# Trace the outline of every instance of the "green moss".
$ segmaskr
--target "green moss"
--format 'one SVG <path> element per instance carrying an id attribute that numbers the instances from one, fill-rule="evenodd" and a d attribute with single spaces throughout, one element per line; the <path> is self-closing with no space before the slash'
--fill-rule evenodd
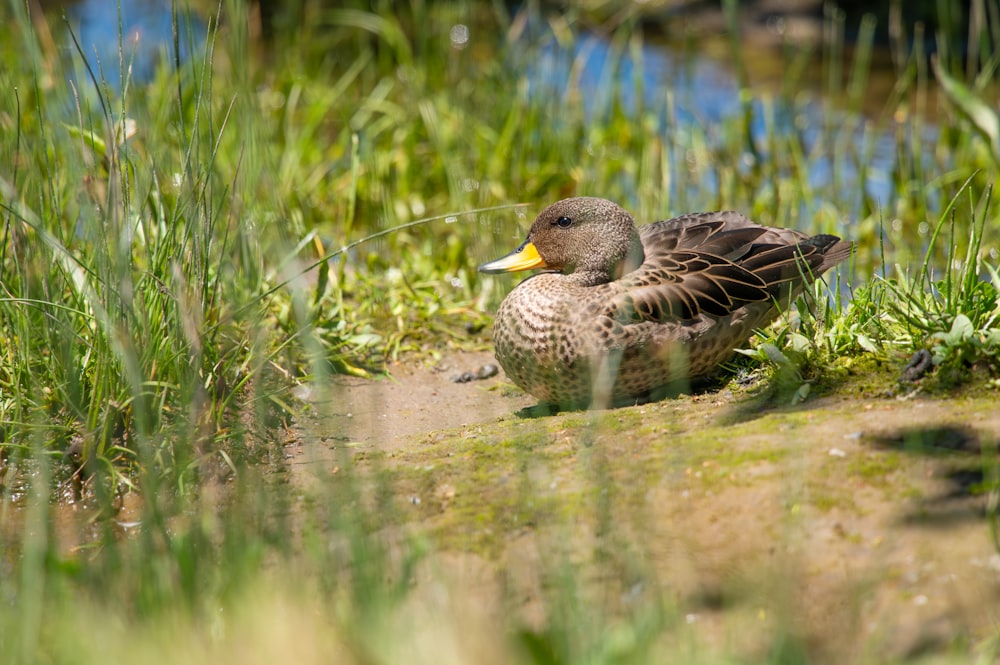
<path id="1" fill-rule="evenodd" d="M 899 453 L 888 451 L 879 451 L 877 452 L 868 452 L 850 459 L 847 463 L 851 473 L 867 481 L 879 483 L 886 483 L 890 480 L 892 475 L 902 468 L 903 456 Z"/>
<path id="2" fill-rule="evenodd" d="M 809 494 L 809 504 L 823 512 L 828 512 L 835 509 L 850 509 L 854 504 L 849 494 L 845 492 L 831 491 L 827 485 L 820 488 L 813 489 Z"/>

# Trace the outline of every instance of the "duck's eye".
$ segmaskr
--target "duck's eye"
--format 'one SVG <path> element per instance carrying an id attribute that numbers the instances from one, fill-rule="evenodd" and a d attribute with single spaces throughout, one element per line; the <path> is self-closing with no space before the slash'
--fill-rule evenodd
<path id="1" fill-rule="evenodd" d="M 572 225 L 573 221 L 572 219 L 565 216 L 561 216 L 556 220 L 555 224 L 562 228 L 566 228 Z"/>

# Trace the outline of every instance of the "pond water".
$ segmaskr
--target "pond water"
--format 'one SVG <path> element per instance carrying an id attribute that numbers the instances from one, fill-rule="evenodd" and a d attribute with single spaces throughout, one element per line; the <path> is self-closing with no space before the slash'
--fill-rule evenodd
<path id="1" fill-rule="evenodd" d="M 658 113 L 662 132 L 676 132 L 679 127 L 712 128 L 744 113 L 740 87 L 729 64 L 671 44 L 645 43 L 636 54 L 606 36 L 587 32 L 563 46 L 546 25 L 529 25 L 519 37 L 531 46 L 513 54 L 511 66 L 524 71 L 534 95 L 565 94 L 570 81 L 578 88 L 585 112 L 592 117 L 612 107 L 616 93 L 627 112 L 635 113 L 641 105 L 645 113 Z M 874 132 L 862 116 L 836 107 L 844 101 L 824 98 L 821 92 L 790 98 L 779 94 L 759 95 L 754 92 L 750 130 L 757 154 L 744 154 L 739 168 L 751 168 L 755 159 L 768 160 L 768 131 L 796 133 L 807 152 L 808 185 L 836 199 L 848 216 L 855 219 L 863 213 L 865 197 L 884 207 L 896 198 L 891 175 L 898 155 L 893 126 Z M 67 5 L 66 12 L 82 50 L 97 77 L 106 79 L 113 90 L 122 90 L 123 75 L 135 85 L 150 81 L 163 59 L 174 60 L 174 16 L 171 0 L 83 0 Z M 204 21 L 191 12 L 177 12 L 177 58 L 182 62 L 203 49 L 207 31 Z M 863 174 L 849 161 L 838 157 L 826 146 L 814 151 L 832 132 L 842 132 L 837 141 L 864 146 L 865 168 Z M 712 173 L 706 173 L 700 183 L 709 197 L 719 189 Z M 932 146 L 936 129 L 929 127 L 924 135 L 913 140 Z M 68 35 L 63 46 L 76 63 L 80 57 Z M 119 67 L 119 46 L 132 71 Z M 620 86 L 608 85 L 610 76 L 626 84 Z M 90 77 L 79 68 L 78 79 L 86 80 Z M 823 199 L 805 205 L 823 206 Z M 715 132 L 703 132 L 710 142 Z M 817 211 L 805 209 L 801 213 L 808 216 Z M 685 165 L 672 163 L 674 170 Z"/>
<path id="2" fill-rule="evenodd" d="M 730 62 L 721 61 L 669 44 L 645 42 L 636 54 L 603 35 L 583 34 L 568 49 L 551 37 L 544 42 L 540 58 L 527 58 L 521 62 L 533 87 L 533 94 L 566 94 L 567 81 L 575 80 L 586 115 L 598 116 L 614 106 L 614 94 L 628 113 L 642 108 L 644 113 L 658 115 L 661 131 L 677 133 L 678 126 L 702 131 L 711 148 L 720 147 L 722 140 L 714 129 L 743 115 L 743 94 Z M 881 206 L 888 206 L 897 197 L 891 175 L 898 157 L 896 131 L 910 131 L 890 121 L 880 130 L 873 130 L 874 120 L 862 112 L 843 109 L 844 99 L 826 98 L 818 88 L 788 97 L 777 91 L 754 89 L 749 129 L 757 155 L 747 151 L 740 160 L 740 168 L 751 168 L 755 160 L 770 160 L 768 133 L 795 134 L 807 155 L 808 183 L 815 190 L 828 192 L 854 220 L 862 215 L 865 197 Z M 852 149 L 866 156 L 863 174 L 849 160 L 839 159 L 828 143 L 832 134 L 839 145 L 853 145 Z M 936 141 L 937 128 L 928 123 L 921 137 L 911 137 L 927 168 L 930 157 L 929 147 Z M 712 172 L 700 174 L 699 184 L 714 194 L 719 186 Z M 887 100 L 867 99 L 865 107 L 871 112 L 879 112 Z M 895 73 L 875 70 L 869 74 L 895 80 Z M 813 209 L 801 210 L 804 215 L 814 214 L 824 201 L 816 200 Z M 671 166 L 674 170 L 685 167 L 674 154 Z M 626 83 L 617 87 L 608 85 L 609 76 Z M 757 58 L 781 58 L 780 54 L 759 54 Z"/>
<path id="3" fill-rule="evenodd" d="M 70 27 L 89 66 L 99 80 L 106 81 L 114 92 L 122 91 L 125 81 L 136 86 L 151 81 L 162 60 L 174 58 L 174 14 L 171 0 L 81 0 L 66 5 L 65 14 Z M 205 23 L 194 13 L 179 9 L 176 16 L 177 40 L 176 52 L 180 61 L 184 62 L 203 49 L 206 33 Z M 66 35 L 61 46 L 72 62 L 79 63 L 79 55 L 70 35 Z M 80 70 L 77 79 L 89 80 L 89 75 Z M 85 90 L 88 86 L 78 86 Z"/>

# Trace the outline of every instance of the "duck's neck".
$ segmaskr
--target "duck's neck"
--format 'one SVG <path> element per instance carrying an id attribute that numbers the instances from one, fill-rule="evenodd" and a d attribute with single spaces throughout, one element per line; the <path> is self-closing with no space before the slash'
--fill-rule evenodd
<path id="1" fill-rule="evenodd" d="M 613 279 L 606 271 L 598 270 L 578 270 L 564 275 L 566 280 L 576 285 L 584 287 L 592 287 L 611 282 Z"/>
<path id="2" fill-rule="evenodd" d="M 612 272 L 613 279 L 619 279 L 624 275 L 632 272 L 638 269 L 645 260 L 644 251 L 640 237 L 634 229 L 631 236 L 628 250 L 623 260 L 619 262 Z"/>
<path id="3" fill-rule="evenodd" d="M 646 259 L 646 255 L 642 248 L 642 243 L 637 232 L 633 232 L 624 256 L 613 262 L 610 266 L 598 259 L 585 262 L 581 265 L 577 265 L 572 271 L 563 273 L 567 280 L 580 286 L 596 286 L 620 279 L 625 275 L 639 268 Z"/>
<path id="4" fill-rule="evenodd" d="M 639 268 L 644 260 L 644 252 L 639 236 L 634 234 L 628 251 L 623 259 L 610 267 L 610 269 L 587 268 L 578 268 L 571 273 L 567 273 L 566 277 L 575 284 L 586 287 L 591 287 L 614 281 Z"/>

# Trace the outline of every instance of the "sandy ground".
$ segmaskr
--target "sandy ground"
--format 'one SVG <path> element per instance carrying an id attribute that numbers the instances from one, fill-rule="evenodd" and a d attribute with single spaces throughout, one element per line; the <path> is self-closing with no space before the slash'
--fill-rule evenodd
<path id="1" fill-rule="evenodd" d="M 309 428 L 321 434 L 321 441 L 296 449 L 296 463 L 307 465 L 331 459 L 333 449 L 347 445 L 361 449 L 391 450 L 406 446 L 413 437 L 437 431 L 458 429 L 513 416 L 514 412 L 537 403 L 529 395 L 505 389 L 506 379 L 501 371 L 488 379 L 457 382 L 455 378 L 467 372 L 474 373 L 487 365 L 497 365 L 489 352 L 466 352 L 447 355 L 438 361 L 397 365 L 391 368 L 391 376 L 372 380 L 342 376 L 335 377 L 330 393 L 317 400 L 317 395 L 305 395 L 314 400 L 316 420 Z"/>

